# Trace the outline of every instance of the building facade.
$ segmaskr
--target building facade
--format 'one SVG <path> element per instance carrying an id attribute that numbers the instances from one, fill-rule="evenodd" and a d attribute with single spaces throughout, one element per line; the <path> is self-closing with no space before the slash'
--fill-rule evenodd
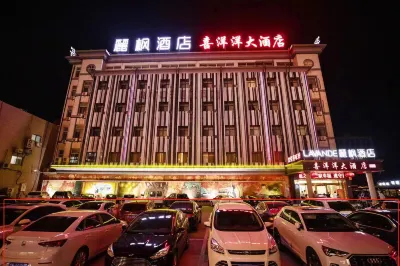
<path id="1" fill-rule="evenodd" d="M 302 150 L 324 148 L 335 148 L 334 133 L 319 58 L 326 45 L 292 45 L 288 50 L 165 53 L 133 54 L 111 54 L 105 50 L 87 50 L 77 51 L 77 55 L 66 57 L 72 65 L 72 70 L 63 113 L 54 160 L 53 172 L 47 173 L 43 185 L 43 189 L 72 189 L 77 193 L 111 193 L 121 195 L 130 191 L 122 189 L 130 185 L 138 187 L 132 194 L 144 194 L 150 185 L 168 187 L 166 193 L 185 190 L 185 182 L 192 182 L 197 196 L 206 194 L 210 197 L 226 189 L 237 196 L 248 194 L 284 194 L 289 197 L 292 182 L 285 173 L 286 158 Z M 143 184 L 154 181 L 162 184 Z"/>
<path id="2" fill-rule="evenodd" d="M 50 167 L 55 147 L 57 140 L 58 126 L 1 101 L 0 102 L 0 167 L 0 186 L 1 194 L 6 194 L 11 197 L 20 196 L 22 197 L 33 190 L 37 190 L 41 172 Z"/>

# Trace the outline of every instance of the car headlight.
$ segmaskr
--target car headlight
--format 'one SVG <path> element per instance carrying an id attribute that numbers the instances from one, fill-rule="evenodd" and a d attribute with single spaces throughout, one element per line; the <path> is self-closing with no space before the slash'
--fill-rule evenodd
<path id="1" fill-rule="evenodd" d="M 324 253 L 328 256 L 333 256 L 344 257 L 348 255 L 349 255 L 349 253 L 344 251 L 337 250 L 332 248 L 329 248 L 325 246 L 322 246 L 322 249 Z"/>
<path id="2" fill-rule="evenodd" d="M 107 253 L 110 257 L 114 257 L 113 246 L 113 244 L 112 244 L 108 247 L 107 252 Z"/>
<path id="3" fill-rule="evenodd" d="M 224 250 L 214 238 L 212 238 L 210 244 L 211 249 L 216 252 L 222 254 L 224 254 Z"/>
<path id="4" fill-rule="evenodd" d="M 269 253 L 270 255 L 275 253 L 279 250 L 278 249 L 277 245 L 273 237 L 268 233 Z"/>
<path id="5" fill-rule="evenodd" d="M 166 246 L 157 252 L 152 256 L 149 258 L 154 260 L 165 256 L 168 254 L 170 247 L 171 246 L 167 245 Z"/>

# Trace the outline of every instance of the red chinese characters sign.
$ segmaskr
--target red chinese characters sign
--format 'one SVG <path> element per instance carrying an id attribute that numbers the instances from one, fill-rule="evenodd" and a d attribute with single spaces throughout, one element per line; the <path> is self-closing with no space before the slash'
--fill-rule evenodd
<path id="1" fill-rule="evenodd" d="M 303 170 L 312 171 L 332 171 L 355 172 L 378 171 L 383 171 L 382 165 L 382 161 L 370 160 L 360 161 L 362 160 L 354 161 L 332 160 L 328 160 L 324 161 L 303 161 Z"/>
<path id="2" fill-rule="evenodd" d="M 257 36 L 249 36 L 237 35 L 227 36 L 225 35 L 213 37 L 209 36 L 204 36 L 201 40 L 201 44 L 198 46 L 204 50 L 212 50 L 213 48 L 220 49 L 245 49 L 256 48 L 260 49 L 271 48 L 285 48 L 285 41 L 282 35 L 278 34 L 274 36 L 263 35 Z"/>

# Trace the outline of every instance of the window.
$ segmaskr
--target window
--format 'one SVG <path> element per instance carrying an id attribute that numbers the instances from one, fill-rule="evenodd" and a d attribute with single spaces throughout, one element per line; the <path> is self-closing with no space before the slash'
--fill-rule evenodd
<path id="1" fill-rule="evenodd" d="M 268 80 L 267 82 L 267 86 L 270 87 L 274 86 L 275 88 L 277 85 L 277 84 L 275 80 Z"/>
<path id="2" fill-rule="evenodd" d="M 81 133 L 82 129 L 80 128 L 75 128 L 73 135 L 73 138 L 75 138 L 79 139 L 81 137 Z"/>
<path id="3" fill-rule="evenodd" d="M 185 89 L 181 89 L 180 92 L 180 99 L 185 100 L 186 100 L 187 96 L 186 98 L 187 92 L 187 90 Z"/>
<path id="4" fill-rule="evenodd" d="M 139 137 L 143 136 L 143 127 L 134 127 L 133 134 L 134 137 Z"/>
<path id="5" fill-rule="evenodd" d="M 138 99 L 140 102 L 144 102 L 146 99 L 146 91 L 144 90 L 139 90 L 138 93 Z"/>
<path id="6" fill-rule="evenodd" d="M 75 73 L 74 77 L 77 78 L 79 77 L 81 69 L 81 67 L 76 67 L 75 72 Z"/>
<path id="7" fill-rule="evenodd" d="M 170 80 L 168 79 L 162 79 L 160 82 L 160 88 L 168 88 L 170 84 Z"/>
<path id="8" fill-rule="evenodd" d="M 203 103 L 203 107 L 202 110 L 205 111 L 213 111 L 213 103 Z"/>
<path id="9" fill-rule="evenodd" d="M 232 101 L 225 101 L 224 104 L 224 110 L 227 111 L 233 111 L 234 109 L 234 102 Z"/>
<path id="10" fill-rule="evenodd" d="M 156 152 L 155 163 L 159 164 L 163 164 L 166 163 L 166 153 L 164 152 Z"/>
<path id="11" fill-rule="evenodd" d="M 305 109 L 304 106 L 304 102 L 300 100 L 295 100 L 297 101 L 293 101 L 293 104 L 294 110 L 300 110 L 298 111 L 303 110 Z"/>
<path id="12" fill-rule="evenodd" d="M 235 127 L 233 126 L 225 126 L 225 136 L 235 136 Z"/>
<path id="13" fill-rule="evenodd" d="M 316 129 L 317 136 L 327 136 L 327 134 L 326 127 L 324 126 L 317 126 Z"/>
<path id="14" fill-rule="evenodd" d="M 96 158 L 97 154 L 96 152 L 88 152 L 86 155 L 86 162 L 96 162 Z"/>
<path id="15" fill-rule="evenodd" d="M 298 87 L 300 83 L 299 81 L 300 80 L 296 78 L 292 78 L 292 80 L 291 78 L 289 82 L 290 86 L 291 87 Z"/>
<path id="16" fill-rule="evenodd" d="M 33 134 L 32 134 L 31 138 L 33 142 L 40 143 L 41 143 L 41 136 Z"/>
<path id="17" fill-rule="evenodd" d="M 241 232 L 245 231 L 246 232 L 252 232 L 261 231 L 265 228 L 263 223 L 259 216 L 255 211 L 233 210 L 227 210 L 223 211 L 215 212 L 214 226 L 217 230 L 222 231 L 237 232 L 237 231 Z M 237 263 L 240 265 L 247 265 L 245 264 L 241 264 Z"/>
<path id="18" fill-rule="evenodd" d="M 106 226 L 111 224 L 120 223 L 118 222 L 117 222 L 116 218 L 106 213 L 101 213 L 99 214 L 102 220 L 102 226 Z"/>
<path id="19" fill-rule="evenodd" d="M 167 135 L 167 127 L 165 126 L 158 126 L 157 129 L 157 136 L 160 137 L 166 137 Z"/>
<path id="20" fill-rule="evenodd" d="M 259 110 L 259 106 L 257 101 L 249 101 L 248 106 L 249 110 L 252 111 L 257 111 Z"/>
<path id="21" fill-rule="evenodd" d="M 119 84 L 119 89 L 126 90 L 124 89 L 128 89 L 129 84 L 128 81 L 120 81 Z"/>
<path id="22" fill-rule="evenodd" d="M 282 136 L 282 130 L 281 126 L 277 125 L 273 125 L 272 128 L 272 135 L 277 136 Z"/>
<path id="23" fill-rule="evenodd" d="M 115 112 L 122 113 L 120 112 L 125 112 L 125 104 L 123 103 L 117 103 L 115 107 Z"/>
<path id="24" fill-rule="evenodd" d="M 109 154 L 109 158 L 108 162 L 111 163 L 119 163 L 120 159 L 120 152 L 110 152 Z"/>
<path id="25" fill-rule="evenodd" d="M 297 126 L 297 135 L 302 136 L 308 135 L 308 131 L 307 126 L 303 125 L 299 126 Z"/>
<path id="26" fill-rule="evenodd" d="M 236 164 L 237 162 L 237 157 L 235 152 L 227 152 L 226 155 L 226 163 L 231 164 Z"/>
<path id="27" fill-rule="evenodd" d="M 80 151 L 79 149 L 72 149 L 70 156 L 70 158 L 69 163 L 72 164 L 78 164 L 79 155 Z"/>
<path id="28" fill-rule="evenodd" d="M 135 112 L 137 112 L 141 113 L 145 112 L 145 104 L 141 103 L 137 103 L 135 106 Z"/>
<path id="29" fill-rule="evenodd" d="M 12 155 L 11 159 L 10 164 L 15 165 L 22 165 L 23 157 L 19 155 Z"/>
<path id="30" fill-rule="evenodd" d="M 211 79 L 203 79 L 202 84 L 204 89 L 205 88 L 212 88 L 213 86 L 213 80 Z"/>
<path id="31" fill-rule="evenodd" d="M 184 152 L 178 152 L 177 155 L 177 163 L 180 164 L 187 164 L 188 162 L 188 153 Z"/>
<path id="32" fill-rule="evenodd" d="M 100 136 L 101 129 L 99 128 L 101 127 L 93 127 L 91 130 L 91 134 L 89 135 L 94 136 Z"/>
<path id="33" fill-rule="evenodd" d="M 189 79 L 180 79 L 180 88 L 190 88 L 190 84 Z"/>
<path id="34" fill-rule="evenodd" d="M 108 87 L 108 81 L 100 81 L 98 85 L 98 90 L 106 90 Z"/>
<path id="35" fill-rule="evenodd" d="M 353 222 L 359 223 L 359 224 L 371 227 L 373 227 L 385 230 L 392 230 L 393 227 L 392 227 L 391 223 L 388 219 L 381 215 L 369 213 L 357 213 L 353 215 L 348 218 Z"/>
<path id="36" fill-rule="evenodd" d="M 290 215 L 290 219 L 289 222 L 292 222 L 290 223 L 295 224 L 296 222 L 301 224 L 301 220 L 300 217 L 297 212 L 290 210 L 286 210 L 288 211 Z"/>
<path id="37" fill-rule="evenodd" d="M 214 134 L 214 130 L 212 126 L 206 126 L 204 127 L 203 128 L 203 136 L 213 136 Z"/>
<path id="38" fill-rule="evenodd" d="M 130 163 L 138 164 L 141 163 L 141 153 L 139 152 L 131 152 L 130 157 Z"/>
<path id="39" fill-rule="evenodd" d="M 68 129 L 69 128 L 65 127 L 63 129 L 62 137 L 61 138 L 62 140 L 66 140 L 67 139 Z"/>
<path id="40" fill-rule="evenodd" d="M 71 117 L 72 113 L 72 106 L 68 106 L 67 109 L 66 117 Z"/>
<path id="41" fill-rule="evenodd" d="M 123 128 L 121 127 L 114 127 L 113 129 L 112 136 L 116 136 L 119 137 L 123 136 Z"/>
<path id="42" fill-rule="evenodd" d="M 255 165 L 255 163 L 261 164 L 263 160 L 262 156 L 262 152 L 253 152 L 252 155 L 252 161 Z"/>
<path id="43" fill-rule="evenodd" d="M 223 82 L 224 87 L 227 88 L 233 88 L 234 85 L 233 80 L 234 79 L 224 79 Z"/>
<path id="44" fill-rule="evenodd" d="M 82 93 L 90 93 L 90 90 L 91 92 L 93 82 L 88 80 L 87 80 L 83 82 L 82 91 Z"/>
<path id="45" fill-rule="evenodd" d="M 246 81 L 248 89 L 249 88 L 256 88 L 256 79 L 248 79 Z"/>
<path id="46" fill-rule="evenodd" d="M 80 225 L 79 224 L 76 230 L 79 231 L 88 230 L 96 228 L 101 226 L 101 222 L 98 215 L 96 214 L 95 214 L 91 216 L 82 221 Z"/>
<path id="47" fill-rule="evenodd" d="M 270 100 L 270 110 L 277 111 L 279 110 L 279 103 L 278 101 Z"/>
<path id="48" fill-rule="evenodd" d="M 260 133 L 260 126 L 256 125 L 258 126 L 250 126 L 250 135 L 253 136 L 258 136 L 262 135 Z"/>
<path id="49" fill-rule="evenodd" d="M 179 103 L 179 111 L 183 111 L 185 112 L 189 111 L 189 103 L 187 102 L 183 102 Z"/>
<path id="50" fill-rule="evenodd" d="M 290 212 L 289 214 L 288 210 L 283 210 L 280 215 L 281 218 L 289 222 L 291 222 L 290 219 Z"/>
<path id="51" fill-rule="evenodd" d="M 204 101 L 206 101 L 209 99 L 207 98 L 209 95 L 210 100 L 212 101 L 214 97 L 214 91 L 212 90 L 210 90 L 206 88 L 205 88 L 203 89 L 202 90 L 202 97 Z"/>
<path id="52" fill-rule="evenodd" d="M 313 76 L 309 76 L 308 78 L 307 76 L 308 86 L 310 90 L 319 90 L 318 80 L 317 77 Z"/>
<path id="53" fill-rule="evenodd" d="M 61 157 L 59 158 L 63 157 L 64 153 L 64 150 L 59 150 L 58 153 L 58 157 Z"/>
<path id="54" fill-rule="evenodd" d="M 186 126 L 179 126 L 178 129 L 178 136 L 189 136 L 189 134 L 188 127 Z"/>
<path id="55" fill-rule="evenodd" d="M 203 155 L 203 164 L 215 164 L 215 154 L 212 152 L 204 152 Z"/>
<path id="56" fill-rule="evenodd" d="M 31 224 L 25 228 L 24 227 L 24 231 L 43 232 L 64 232 L 71 224 L 77 220 L 77 217 L 61 216 L 47 216 L 32 224 Z M 49 226 L 50 223 L 53 226 Z"/>
<path id="57" fill-rule="evenodd" d="M 72 86 L 71 93 L 71 97 L 72 97 L 76 96 L 77 86 Z"/>
<path id="58" fill-rule="evenodd" d="M 78 109 L 78 114 L 82 115 L 86 115 L 87 109 L 87 105 L 85 104 L 81 104 Z"/>
<path id="59" fill-rule="evenodd" d="M 312 102 L 312 106 L 313 112 L 318 112 L 322 111 L 322 105 L 320 100 L 313 100 Z"/>
<path id="60" fill-rule="evenodd" d="M 23 216 L 20 220 L 24 219 L 28 219 L 32 221 L 32 222 L 38 220 L 38 219 L 43 217 L 52 213 L 63 211 L 65 210 L 60 207 L 52 206 L 42 206 L 34 208 Z"/>
<path id="61" fill-rule="evenodd" d="M 104 104 L 102 103 L 96 103 L 94 107 L 94 112 L 103 112 L 104 108 Z"/>
<path id="62" fill-rule="evenodd" d="M 147 84 L 147 80 L 139 80 L 138 83 L 138 89 L 142 90 L 145 89 L 146 89 Z"/>
<path id="63" fill-rule="evenodd" d="M 161 112 L 167 112 L 168 110 L 168 104 L 167 102 L 163 102 L 159 104 L 159 106 L 158 111 Z"/>

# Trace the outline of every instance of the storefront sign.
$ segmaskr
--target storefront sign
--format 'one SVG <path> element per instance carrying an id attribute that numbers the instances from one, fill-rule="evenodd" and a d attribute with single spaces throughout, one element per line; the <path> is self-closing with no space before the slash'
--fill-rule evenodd
<path id="1" fill-rule="evenodd" d="M 328 161 L 303 161 L 303 170 L 326 171 L 350 171 L 354 172 L 361 171 L 379 171 L 383 170 L 382 167 L 382 161 L 343 161 L 330 160 Z"/>
<path id="2" fill-rule="evenodd" d="M 298 153 L 289 157 L 288 158 L 288 163 L 291 163 L 296 161 L 301 160 L 302 156 L 301 158 L 301 153 Z"/>
<path id="3" fill-rule="evenodd" d="M 373 149 L 340 149 L 336 150 L 304 150 L 302 151 L 302 155 L 304 159 L 311 158 L 346 158 L 357 159 L 374 158 L 376 157 L 375 150 Z"/>
<path id="4" fill-rule="evenodd" d="M 247 49 L 262 48 L 260 49 L 271 48 L 283 48 L 285 45 L 285 41 L 282 35 L 278 34 L 273 37 L 266 35 L 254 36 L 244 36 L 240 35 L 226 36 L 225 35 L 213 37 L 207 36 L 203 37 L 200 45 L 199 45 L 201 49 L 206 50 L 211 50 L 215 48 L 218 49 L 225 49 L 230 48 L 239 49 L 243 48 Z"/>
<path id="5" fill-rule="evenodd" d="M 311 178 L 314 179 L 344 179 L 345 177 L 345 173 L 337 172 L 335 173 L 310 173 Z M 298 177 L 301 179 L 305 179 L 306 178 L 306 174 L 304 173 L 300 173 Z"/>
<path id="6" fill-rule="evenodd" d="M 154 44 L 156 45 L 152 46 L 150 38 L 144 37 L 146 38 L 138 38 L 136 39 L 133 47 L 135 52 L 149 52 L 154 47 L 156 51 L 161 51 L 163 52 L 172 50 L 174 46 L 173 47 L 172 37 L 168 36 L 162 36 L 157 38 L 156 42 L 155 40 Z M 180 36 L 176 38 L 175 47 L 175 51 L 190 51 L 192 47 L 192 43 L 191 36 Z M 125 53 L 129 52 L 129 39 L 116 39 L 113 51 L 117 53 Z"/>

